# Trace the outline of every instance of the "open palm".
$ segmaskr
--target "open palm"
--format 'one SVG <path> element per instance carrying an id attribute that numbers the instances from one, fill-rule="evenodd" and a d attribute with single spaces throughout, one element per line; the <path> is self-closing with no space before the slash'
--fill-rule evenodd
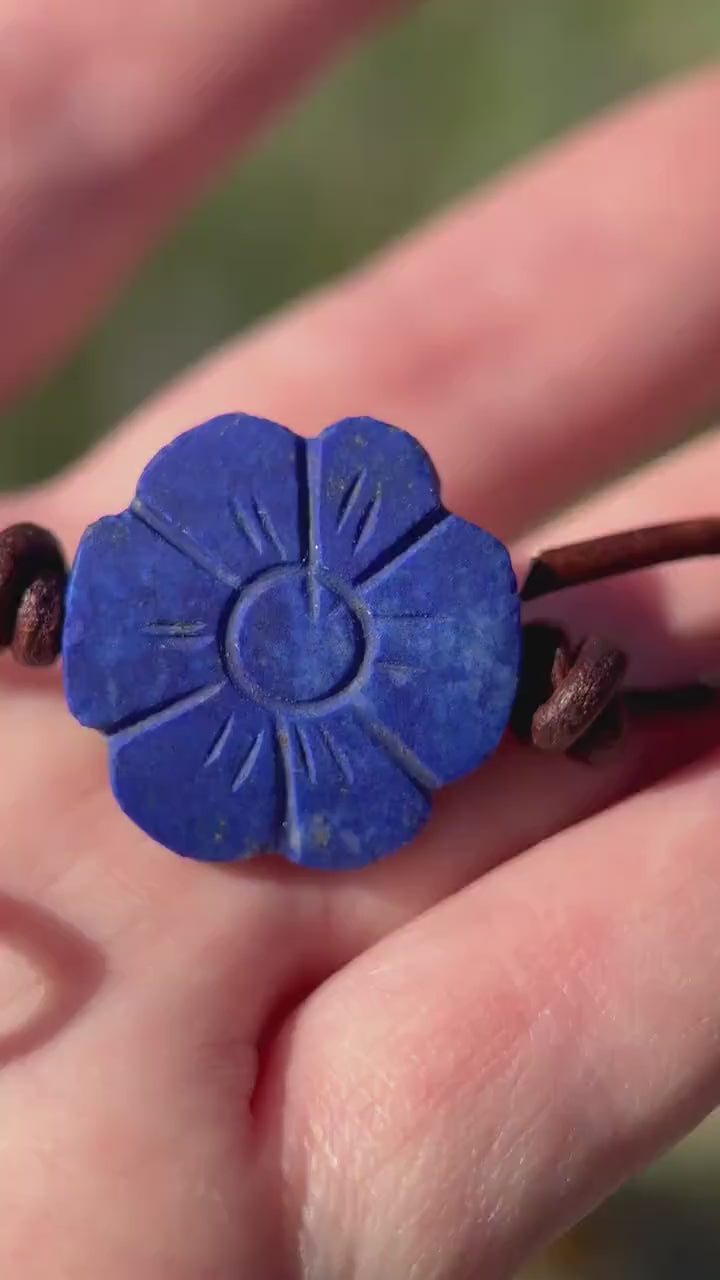
<path id="1" fill-rule="evenodd" d="M 72 722 L 56 679 L 3 674 L 3 769 L 0 784 L 0 1061 L 0 1272 L 30 1280 L 236 1280 L 401 1280 L 464 1280 L 501 1277 L 699 1119 L 720 1096 L 720 794 L 713 717 L 638 727 L 610 763 L 594 771 L 507 743 L 483 771 L 441 795 L 429 826 L 412 846 L 363 872 L 327 877 L 267 859 L 229 869 L 184 862 L 151 843 L 122 816 L 109 795 L 103 742 Z M 513 543 L 519 567 L 539 544 L 716 509 L 720 440 L 711 435 L 644 469 L 538 533 L 553 511 L 679 436 L 720 391 L 720 77 L 709 74 L 632 106 L 456 210 L 345 280 L 211 357 L 59 481 L 3 503 L 3 523 L 31 518 L 54 527 L 71 549 L 88 521 L 127 504 L 142 466 L 162 442 L 210 415 L 239 408 L 311 433 L 347 413 L 370 413 L 414 432 L 434 456 L 450 507 Z M 0 389 L 15 393 L 77 335 L 163 225 L 253 130 L 275 101 L 353 32 L 395 6 L 380 0 L 198 0 L 92 5 L 21 0 L 4 17 L 0 99 Z M 582 617 L 630 643 L 645 677 L 669 676 L 712 657 L 718 574 L 710 561 L 656 573 L 585 597 Z"/>

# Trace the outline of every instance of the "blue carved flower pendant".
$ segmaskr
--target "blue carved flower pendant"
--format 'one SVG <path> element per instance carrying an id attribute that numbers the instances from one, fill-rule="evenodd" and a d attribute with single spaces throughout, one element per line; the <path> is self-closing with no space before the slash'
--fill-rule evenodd
<path id="1" fill-rule="evenodd" d="M 508 552 L 495 538 L 442 508 L 436 474 L 426 453 L 410 435 L 370 418 L 347 418 L 308 441 L 267 420 L 236 414 L 220 416 L 179 437 L 150 461 L 128 511 L 99 521 L 84 533 L 70 577 L 63 644 L 65 686 L 69 708 L 81 723 L 107 734 L 113 790 L 124 812 L 152 837 L 178 854 L 220 862 L 275 851 L 303 865 L 333 869 L 360 867 L 408 842 L 427 819 L 433 790 L 473 770 L 495 750 L 508 722 L 517 686 L 521 650 L 519 602 Z"/>

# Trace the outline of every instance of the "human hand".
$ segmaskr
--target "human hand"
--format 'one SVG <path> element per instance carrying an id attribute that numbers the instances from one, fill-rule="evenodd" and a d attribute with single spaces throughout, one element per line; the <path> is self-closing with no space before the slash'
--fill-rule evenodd
<path id="1" fill-rule="evenodd" d="M 439 796 L 433 820 L 413 846 L 358 874 L 317 875 L 268 859 L 226 870 L 182 861 L 154 845 L 125 820 L 110 796 L 102 741 L 72 722 L 56 680 L 4 670 L 0 816 L 1 1060 L 0 1271 L 23 1279 L 288 1280 L 460 1280 L 503 1276 L 691 1126 L 717 1102 L 720 1060 L 719 823 L 715 720 L 638 726 L 613 761 L 594 772 L 508 743 L 482 771 Z M 513 543 L 519 566 L 538 546 L 717 509 L 718 436 L 687 445 L 543 529 L 551 511 L 672 441 L 718 397 L 720 80 L 711 74 L 630 107 L 446 216 L 367 267 L 231 345 L 158 398 L 65 477 L 3 504 L 2 523 L 31 518 L 53 527 L 71 549 L 88 521 L 127 504 L 140 469 L 163 441 L 215 413 L 242 408 L 311 432 L 350 412 L 369 412 L 416 433 L 437 462 L 448 506 Z M 378 0 L 274 0 L 84 5 L 22 0 L 4 17 L 3 126 L 0 172 L 0 388 L 16 392 L 75 336 L 165 221 L 256 125 L 263 110 L 355 27 L 393 7 Z M 713 562 L 673 568 L 571 602 L 630 644 L 646 677 L 700 659 L 717 632 Z"/>

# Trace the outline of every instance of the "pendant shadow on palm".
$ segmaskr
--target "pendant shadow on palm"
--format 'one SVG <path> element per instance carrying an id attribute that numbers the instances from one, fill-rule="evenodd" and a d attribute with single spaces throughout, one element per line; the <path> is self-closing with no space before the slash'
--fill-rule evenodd
<path id="1" fill-rule="evenodd" d="M 79 932 L 42 908 L 18 898 L 0 894 L 0 1068 L 46 1045 L 65 1029 L 87 1005 L 101 986 L 106 967 L 102 953 Z"/>

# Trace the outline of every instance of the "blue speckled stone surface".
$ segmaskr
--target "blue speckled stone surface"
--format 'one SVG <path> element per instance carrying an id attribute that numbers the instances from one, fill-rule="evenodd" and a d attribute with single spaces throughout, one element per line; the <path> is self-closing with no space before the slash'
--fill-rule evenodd
<path id="1" fill-rule="evenodd" d="M 519 604 L 509 557 L 499 541 L 440 506 L 437 476 L 424 450 L 410 435 L 370 418 L 344 419 L 308 442 L 275 423 L 241 414 L 220 416 L 177 438 L 148 464 L 129 510 L 91 526 L 82 539 L 70 577 L 63 647 L 65 688 L 70 709 L 80 722 L 108 734 L 112 787 L 122 808 L 141 828 L 172 851 L 208 861 L 226 861 L 272 850 L 304 865 L 333 869 L 359 867 L 408 842 L 426 820 L 433 790 L 475 768 L 495 749 L 507 724 L 516 689 L 520 654 Z"/>

